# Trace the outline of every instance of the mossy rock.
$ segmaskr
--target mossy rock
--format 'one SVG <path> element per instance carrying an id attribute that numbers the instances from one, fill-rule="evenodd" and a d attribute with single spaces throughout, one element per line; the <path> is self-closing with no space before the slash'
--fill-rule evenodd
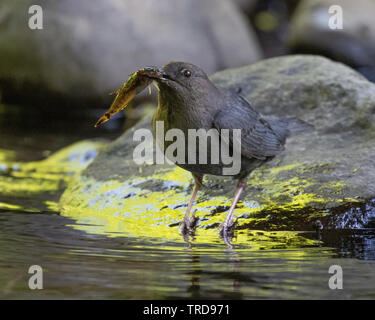
<path id="1" fill-rule="evenodd" d="M 235 212 L 239 219 L 238 230 L 257 229 L 277 231 L 312 230 L 315 222 L 318 218 L 325 228 L 349 228 L 366 226 L 374 210 L 371 199 L 375 198 L 375 86 L 351 69 L 343 65 L 318 56 L 287 56 L 263 61 L 251 66 L 219 72 L 211 77 L 217 85 L 239 91 L 261 112 L 296 116 L 314 125 L 316 131 L 289 138 L 285 152 L 251 174 L 248 180 L 247 188 Z M 150 115 L 105 148 L 86 170 L 76 177 L 61 197 L 60 206 L 63 214 L 96 226 L 88 229 L 111 234 L 121 231 L 133 236 L 158 236 L 173 238 L 178 236 L 177 225 L 181 221 L 192 190 L 192 179 L 190 173 L 175 166 L 149 164 L 138 167 L 133 160 L 133 148 L 138 143 L 133 141 L 133 131 L 140 128 L 150 128 Z M 204 183 L 206 187 L 200 192 L 195 206 L 199 220 L 197 237 L 203 238 L 217 231 L 217 226 L 224 220 L 225 211 L 229 208 L 235 187 L 235 182 L 229 178 L 206 176 Z M 248 239 L 244 236 L 239 242 Z"/>

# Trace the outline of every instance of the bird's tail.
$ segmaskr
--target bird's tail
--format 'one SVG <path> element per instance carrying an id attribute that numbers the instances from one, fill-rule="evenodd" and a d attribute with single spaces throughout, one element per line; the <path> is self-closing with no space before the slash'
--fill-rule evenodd
<path id="1" fill-rule="evenodd" d="M 284 140 L 288 137 L 304 133 L 312 132 L 314 130 L 314 126 L 306 122 L 295 117 L 289 117 L 265 116 L 266 121 L 270 124 L 273 130 L 280 138 Z"/>

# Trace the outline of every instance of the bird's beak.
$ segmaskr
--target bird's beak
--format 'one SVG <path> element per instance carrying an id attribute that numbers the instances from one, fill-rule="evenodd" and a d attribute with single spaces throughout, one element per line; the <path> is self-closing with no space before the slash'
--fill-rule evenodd
<path id="1" fill-rule="evenodd" d="M 153 74 L 149 76 L 149 77 L 158 82 L 166 82 L 172 79 L 168 76 L 168 75 L 164 70 L 163 68 L 158 68 L 158 72 L 156 73 L 154 72 Z M 155 71 L 155 69 L 153 70 Z"/>

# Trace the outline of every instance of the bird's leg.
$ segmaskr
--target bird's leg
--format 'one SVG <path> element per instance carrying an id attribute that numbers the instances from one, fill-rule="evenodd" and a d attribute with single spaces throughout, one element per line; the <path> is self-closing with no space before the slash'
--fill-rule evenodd
<path id="1" fill-rule="evenodd" d="M 195 217 L 195 211 L 190 217 L 190 213 L 196 197 L 199 189 L 201 188 L 202 184 L 203 176 L 201 176 L 193 174 L 194 179 L 195 183 L 193 193 L 189 203 L 183 220 L 181 226 L 181 233 L 185 235 L 188 231 L 192 231 L 194 229 L 196 220 Z"/>
<path id="2" fill-rule="evenodd" d="M 240 178 L 238 181 L 233 201 L 225 220 L 221 226 L 219 231 L 220 235 L 224 238 L 224 240 L 228 239 L 228 234 L 234 225 L 233 216 L 233 212 L 239 199 L 242 192 L 246 184 L 246 178 Z"/>

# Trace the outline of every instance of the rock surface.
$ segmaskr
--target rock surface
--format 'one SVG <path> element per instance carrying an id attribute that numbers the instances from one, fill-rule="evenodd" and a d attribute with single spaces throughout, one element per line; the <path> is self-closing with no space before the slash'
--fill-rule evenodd
<path id="1" fill-rule="evenodd" d="M 43 10 L 44 30 L 32 30 L 28 28 L 28 9 L 34 2 L 30 0 L 22 1 L 3 0 L 0 5 L 0 25 L 1 29 L 0 46 L 0 84 L 4 87 L 3 98 L 9 102 L 29 103 L 35 99 L 40 103 L 44 102 L 49 93 L 53 96 L 55 106 L 59 98 L 73 102 L 78 99 L 91 103 L 80 103 L 80 108 L 86 105 L 100 104 L 115 88 L 119 87 L 131 72 L 148 65 L 161 65 L 171 60 L 182 60 L 191 62 L 201 66 L 210 73 L 225 68 L 244 65 L 257 61 L 260 57 L 259 47 L 250 27 L 235 5 L 225 0 L 147 0 L 141 1 L 130 0 L 38 1 Z"/>
<path id="2" fill-rule="evenodd" d="M 234 0 L 234 1 L 245 13 L 249 13 L 253 9 L 257 2 L 257 0 Z"/>
<path id="3" fill-rule="evenodd" d="M 360 0 L 356 1 L 346 0 L 337 1 L 333 0 L 305 0 L 300 2 L 298 7 L 291 22 L 289 38 L 289 45 L 292 51 L 298 53 L 309 53 L 322 54 L 335 60 L 343 62 L 355 68 L 371 80 L 375 82 L 375 22 L 374 18 L 375 6 L 375 2 L 371 0 Z M 328 22 L 334 13 L 329 14 L 329 8 L 334 5 L 338 5 L 342 8 L 343 14 L 343 29 L 332 30 L 329 26 Z"/>
<path id="4" fill-rule="evenodd" d="M 371 201 L 375 196 L 375 86 L 353 70 L 343 65 L 318 56 L 301 56 L 297 55 L 270 59 L 247 67 L 228 70 L 215 74 L 211 78 L 217 85 L 241 92 L 260 112 L 296 116 L 314 125 L 316 129 L 313 133 L 296 136 L 289 139 L 284 152 L 266 165 L 254 171 L 248 180 L 247 188 L 235 213 L 239 218 L 239 229 L 288 230 L 312 230 L 318 219 L 324 228 L 355 228 L 366 227 L 375 215 L 375 203 Z M 121 228 L 134 235 L 158 235 L 167 236 L 172 232 L 177 233 L 176 227 L 181 220 L 190 196 L 192 179 L 189 173 L 175 166 L 149 165 L 137 166 L 133 160 L 133 148 L 139 143 L 133 141 L 134 130 L 141 128 L 150 128 L 150 116 L 146 118 L 102 151 L 89 167 L 76 177 L 62 196 L 60 203 L 63 214 L 88 221 L 97 220 L 104 224 L 109 232 Z M 225 211 L 229 208 L 235 187 L 235 182 L 229 178 L 207 176 L 204 182 L 207 187 L 199 193 L 196 205 L 200 236 L 213 231 L 224 218 Z"/>

